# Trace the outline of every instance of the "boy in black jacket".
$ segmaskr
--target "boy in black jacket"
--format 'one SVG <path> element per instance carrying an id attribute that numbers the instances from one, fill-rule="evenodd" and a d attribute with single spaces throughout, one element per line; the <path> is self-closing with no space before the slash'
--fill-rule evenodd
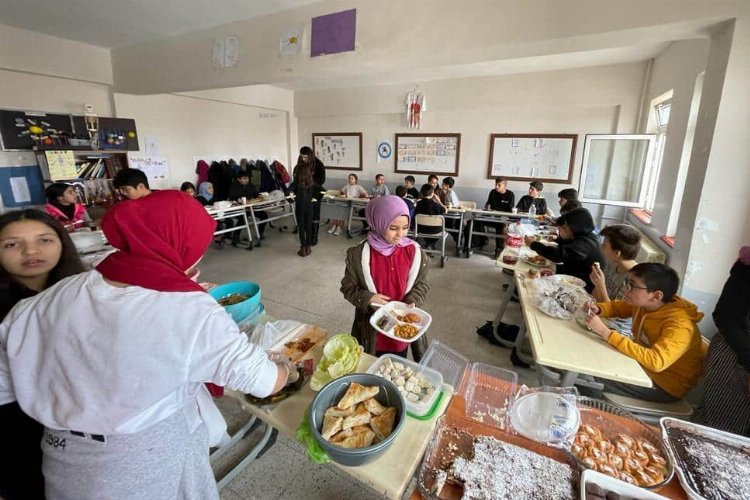
<path id="1" fill-rule="evenodd" d="M 446 208 L 435 195 L 435 189 L 429 184 L 424 184 L 420 190 L 422 198 L 417 203 L 415 211 L 415 217 L 420 214 L 429 215 L 444 215 L 446 212 Z M 436 239 L 426 238 L 419 244 L 430 249 L 435 249 Z M 440 228 L 422 227 L 419 233 L 428 234 L 436 234 L 440 232 Z"/>
<path id="2" fill-rule="evenodd" d="M 557 273 L 574 276 L 586 282 L 586 291 L 591 292 L 594 288 L 589 276 L 596 261 L 603 268 L 605 263 L 598 238 L 593 234 L 594 226 L 593 218 L 586 208 L 578 208 L 558 218 L 559 237 L 557 247 L 538 242 L 533 236 L 527 236 L 525 240 L 527 245 L 534 251 L 557 264 Z"/>

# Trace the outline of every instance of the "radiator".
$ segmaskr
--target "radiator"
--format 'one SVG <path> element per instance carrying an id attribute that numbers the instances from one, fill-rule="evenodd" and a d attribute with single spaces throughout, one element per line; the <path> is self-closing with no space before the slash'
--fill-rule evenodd
<path id="1" fill-rule="evenodd" d="M 635 260 L 640 263 L 648 262 L 657 263 L 666 263 L 666 253 L 656 244 L 644 235 L 641 234 L 640 250 Z"/>

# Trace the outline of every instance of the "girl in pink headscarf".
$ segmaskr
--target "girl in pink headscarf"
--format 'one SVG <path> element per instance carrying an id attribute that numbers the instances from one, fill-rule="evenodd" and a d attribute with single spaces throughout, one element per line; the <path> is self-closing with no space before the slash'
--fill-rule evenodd
<path id="1" fill-rule="evenodd" d="M 352 333 L 367 353 L 375 355 L 394 353 L 406 357 L 410 343 L 397 341 L 377 333 L 368 323 L 376 304 L 384 304 L 390 301 L 399 301 L 419 307 L 424 303 L 429 287 L 426 280 L 428 257 L 418 244 L 406 236 L 410 223 L 408 207 L 401 197 L 386 196 L 371 199 L 366 209 L 366 218 L 370 228 L 367 239 L 347 251 L 346 270 L 341 283 L 341 293 L 356 307 Z M 414 361 L 419 361 L 427 347 L 426 335 L 411 343 Z"/>

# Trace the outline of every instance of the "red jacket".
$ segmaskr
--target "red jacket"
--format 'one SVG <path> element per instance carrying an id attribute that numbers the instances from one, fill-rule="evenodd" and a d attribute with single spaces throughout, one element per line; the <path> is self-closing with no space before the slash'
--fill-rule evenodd
<path id="1" fill-rule="evenodd" d="M 46 212 L 64 225 L 73 223 L 76 228 L 82 226 L 85 222 L 86 212 L 85 208 L 82 204 L 76 203 L 73 217 L 72 219 L 68 218 L 66 214 L 52 204 L 47 203 L 45 207 Z"/>

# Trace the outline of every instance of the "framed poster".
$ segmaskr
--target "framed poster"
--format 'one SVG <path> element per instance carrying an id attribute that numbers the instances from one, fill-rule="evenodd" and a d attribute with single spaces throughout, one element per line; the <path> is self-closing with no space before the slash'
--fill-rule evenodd
<path id="1" fill-rule="evenodd" d="M 538 180 L 543 182 L 572 183 L 574 159 L 577 138 L 577 134 L 492 134 L 490 138 L 490 145 L 487 178 L 503 177 L 512 180 Z"/>
<path id="2" fill-rule="evenodd" d="M 461 133 L 430 134 L 416 133 L 405 133 L 396 135 L 396 155 L 395 172 L 427 175 L 432 174 L 457 176 L 459 172 L 460 141 Z"/>
<path id="3" fill-rule="evenodd" d="M 351 132 L 351 133 L 312 133 L 313 145 L 313 150 L 316 157 L 322 161 L 326 168 L 358 171 L 362 171 L 362 133 Z"/>

